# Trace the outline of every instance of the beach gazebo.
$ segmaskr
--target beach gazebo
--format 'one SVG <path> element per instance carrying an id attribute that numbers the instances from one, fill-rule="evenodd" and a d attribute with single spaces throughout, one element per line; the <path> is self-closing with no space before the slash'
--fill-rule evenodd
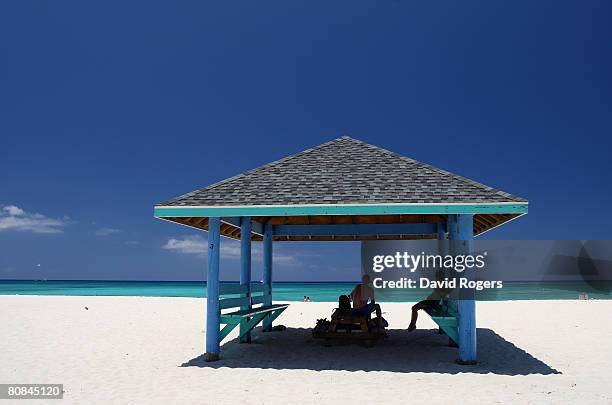
<path id="1" fill-rule="evenodd" d="M 240 326 L 240 341 L 250 342 L 250 330 L 262 321 L 264 331 L 272 329 L 272 322 L 287 306 L 272 303 L 273 262 L 272 257 L 273 241 L 344 241 L 404 239 L 446 239 L 463 241 L 469 250 L 472 238 L 528 213 L 528 201 L 454 174 L 343 135 L 339 138 L 156 205 L 154 209 L 155 217 L 208 232 L 206 361 L 219 359 L 220 341 L 236 326 Z M 458 361 L 467 364 L 476 362 L 476 330 L 475 303 L 473 299 L 462 299 L 457 302 Z M 240 284 L 226 285 L 219 282 L 220 236 L 241 240 L 241 263 Z M 251 241 L 263 241 L 263 279 L 261 283 L 251 283 Z M 239 309 L 230 313 L 222 311 L 234 307 Z"/>

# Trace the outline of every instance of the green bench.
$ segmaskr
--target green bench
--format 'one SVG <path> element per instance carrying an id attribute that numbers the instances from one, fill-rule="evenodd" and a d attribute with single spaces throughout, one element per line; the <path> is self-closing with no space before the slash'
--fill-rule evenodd
<path id="1" fill-rule="evenodd" d="M 428 308 L 424 310 L 447 336 L 448 336 L 450 340 L 449 344 L 456 346 L 458 343 L 458 314 L 453 305 L 449 305 L 448 300 L 443 300 L 442 305 L 438 308 Z"/>
<path id="2" fill-rule="evenodd" d="M 220 331 L 219 340 L 220 343 L 236 326 L 242 325 L 239 334 L 239 338 L 241 342 L 250 342 L 250 332 L 260 322 L 266 320 L 270 323 L 280 315 L 290 304 L 272 304 L 271 290 L 269 285 L 261 283 L 251 283 L 250 286 L 231 283 L 221 283 L 219 287 L 220 324 L 224 325 Z"/>

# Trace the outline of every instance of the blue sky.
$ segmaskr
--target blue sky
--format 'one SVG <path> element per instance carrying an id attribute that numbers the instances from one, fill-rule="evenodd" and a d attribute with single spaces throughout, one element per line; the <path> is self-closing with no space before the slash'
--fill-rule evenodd
<path id="1" fill-rule="evenodd" d="M 139 2 L 16 2 L 0 5 L 0 206 L 0 278 L 194 280 L 204 278 L 206 262 L 201 252 L 206 233 L 152 219 L 153 204 L 346 134 L 530 199 L 530 214 L 491 233 L 490 238 L 555 239 L 609 239 L 611 187 L 610 137 L 612 126 L 612 3 L 604 1 L 574 2 L 488 2 L 328 1 Z M 359 274 L 358 243 L 277 244 L 276 280 L 354 280 Z M 237 275 L 236 244 L 226 242 L 221 276 L 229 280 Z"/>

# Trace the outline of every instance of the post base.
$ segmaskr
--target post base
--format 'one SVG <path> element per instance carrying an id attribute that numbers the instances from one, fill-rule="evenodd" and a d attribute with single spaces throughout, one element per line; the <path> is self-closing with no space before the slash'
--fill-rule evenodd
<path id="1" fill-rule="evenodd" d="M 271 332 L 273 329 L 272 323 L 268 321 L 268 317 L 265 318 L 262 324 L 262 331 L 265 332 Z"/>
<path id="2" fill-rule="evenodd" d="M 207 352 L 206 354 L 205 352 L 205 360 L 206 362 L 210 362 L 219 360 L 219 353 L 211 353 Z"/>
<path id="3" fill-rule="evenodd" d="M 475 360 L 467 360 L 457 359 L 456 362 L 457 364 L 462 365 L 476 365 L 477 363 L 477 361 Z"/>

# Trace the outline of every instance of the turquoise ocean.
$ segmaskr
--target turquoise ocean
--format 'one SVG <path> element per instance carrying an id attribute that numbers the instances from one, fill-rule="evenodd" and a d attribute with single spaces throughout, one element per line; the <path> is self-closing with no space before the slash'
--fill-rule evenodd
<path id="1" fill-rule="evenodd" d="M 72 296 L 142 296 L 165 297 L 206 297 L 206 282 L 171 282 L 125 281 L 0 281 L 0 295 L 49 295 Z M 610 288 L 595 289 L 584 283 L 506 283 L 503 288 L 494 292 L 478 293 L 477 298 L 483 300 L 505 301 L 510 300 L 544 300 L 577 299 L 581 293 L 586 293 L 590 299 L 612 299 Z M 349 294 L 355 283 L 349 282 L 277 282 L 273 284 L 274 301 L 302 301 L 305 295 L 313 301 L 337 301 L 339 294 Z M 391 293 L 380 294 L 378 300 L 382 302 L 407 301 L 418 301 L 423 299 L 431 292 L 428 290 L 401 290 L 401 296 Z"/>

